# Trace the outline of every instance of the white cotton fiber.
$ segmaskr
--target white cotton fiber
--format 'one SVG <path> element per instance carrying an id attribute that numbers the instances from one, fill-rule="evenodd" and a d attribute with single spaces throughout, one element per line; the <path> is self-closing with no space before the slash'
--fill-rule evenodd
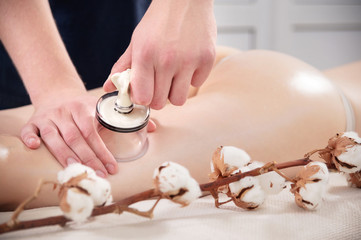
<path id="1" fill-rule="evenodd" d="M 96 175 L 94 175 L 94 176 L 86 178 L 82 180 L 78 183 L 78 186 L 86 190 L 87 190 L 94 202 L 95 207 L 96 206 L 100 206 L 110 204 L 112 200 L 111 190 L 111 186 L 109 182 L 109 181 Z"/>
<path id="2" fill-rule="evenodd" d="M 307 208 L 309 210 L 314 210 L 320 207 L 326 192 L 327 187 L 327 183 L 323 181 L 319 181 L 321 182 L 310 183 L 306 184 L 305 187 L 300 189 L 299 192 L 303 200 L 303 206 Z"/>
<path id="3" fill-rule="evenodd" d="M 251 158 L 245 151 L 239 148 L 231 146 L 224 146 L 221 151 L 221 157 L 225 158 L 224 159 L 224 163 L 229 165 L 230 166 L 240 168 L 246 165 L 250 162 Z"/>
<path id="4" fill-rule="evenodd" d="M 236 182 L 230 183 L 229 186 L 231 193 L 236 196 L 242 191 L 247 188 L 252 187 L 244 193 L 240 198 L 240 200 L 245 201 L 243 202 L 251 203 L 258 206 L 262 204 L 264 202 L 265 198 L 265 194 L 262 188 L 260 187 L 259 182 L 257 178 L 248 176 Z"/>
<path id="5" fill-rule="evenodd" d="M 344 163 L 352 165 L 357 167 L 350 168 L 344 167 L 343 167 L 341 163 L 338 167 L 340 171 L 347 173 L 353 173 L 357 172 L 361 170 L 361 145 L 354 145 L 354 146 L 347 148 L 345 153 L 340 154 L 337 158 L 338 160 Z"/>
<path id="6" fill-rule="evenodd" d="M 311 176 L 310 177 L 310 178 L 314 178 L 319 179 L 323 181 L 327 182 L 329 177 L 329 172 L 327 167 L 325 163 L 316 161 L 307 164 L 308 167 L 315 166 L 319 166 L 320 168 L 320 170 Z"/>
<path id="7" fill-rule="evenodd" d="M 277 194 L 283 190 L 286 186 L 286 180 L 281 176 L 277 173 L 273 171 L 266 173 L 253 177 L 259 180 L 258 181 L 260 186 L 266 194 Z M 264 166 L 264 163 L 262 163 L 257 161 L 253 161 L 246 166 L 238 170 L 239 171 L 244 172 L 252 171 L 253 170 Z M 234 171 L 235 174 L 237 171 Z"/>
<path id="8" fill-rule="evenodd" d="M 87 166 L 83 165 L 79 163 L 75 163 L 68 165 L 66 168 L 58 172 L 57 178 L 58 178 L 59 183 L 63 184 L 68 181 L 72 178 L 80 175 L 86 172 L 88 176 L 89 177 L 96 176 L 96 175 L 95 171 L 91 168 Z"/>
<path id="9" fill-rule="evenodd" d="M 79 187 L 87 191 L 90 196 L 93 200 L 95 206 L 99 206 L 108 204 L 112 202 L 111 187 L 109 181 L 96 175 L 95 171 L 91 168 L 86 166 L 79 163 L 71 164 L 63 170 L 58 173 L 58 181 L 62 184 L 66 185 L 69 180 L 73 178 L 81 175 L 87 172 L 87 174 L 83 179 L 79 179 L 76 183 L 73 180 L 72 185 Z"/>
<path id="10" fill-rule="evenodd" d="M 281 192 L 286 186 L 286 182 L 285 178 L 284 178 L 277 173 L 273 171 L 266 173 L 261 175 L 257 177 L 259 179 L 260 185 L 264 191 L 268 194 L 277 194 Z"/>
<path id="11" fill-rule="evenodd" d="M 321 162 L 311 162 L 302 168 L 299 173 L 297 182 L 291 185 L 292 187 L 291 192 L 295 193 L 295 200 L 297 205 L 305 209 L 312 210 L 319 208 L 321 204 L 326 193 L 329 175 L 328 169 L 325 163 Z"/>
<path id="12" fill-rule="evenodd" d="M 343 144 L 344 150 L 344 151 L 335 156 L 335 161 L 334 162 L 339 170 L 342 172 L 349 173 L 355 173 L 360 171 L 361 169 L 361 139 L 356 132 L 351 131 L 343 133 L 340 137 L 338 135 L 336 139 L 340 139 L 347 138 L 351 140 L 347 146 L 344 142 L 345 141 L 340 141 L 340 144 Z"/>
<path id="13" fill-rule="evenodd" d="M 184 205 L 187 205 L 201 196 L 201 191 L 198 182 L 191 177 L 188 170 L 182 166 L 176 163 L 171 162 L 164 163 L 154 171 L 154 176 L 156 187 L 159 191 L 169 197 L 174 201 Z"/>
<path id="14" fill-rule="evenodd" d="M 66 198 L 61 200 L 64 201 L 63 204 L 60 205 L 63 212 L 65 216 L 66 217 L 76 222 L 82 222 L 86 221 L 89 216 L 91 215 L 94 205 L 92 198 L 88 195 L 80 191 L 76 188 L 69 188 L 68 190 L 67 188 Z"/>
<path id="15" fill-rule="evenodd" d="M 359 137 L 357 132 L 351 131 L 347 131 L 349 132 L 345 132 L 341 135 L 349 138 L 351 138 L 356 142 L 360 144 L 361 144 L 361 138 Z"/>
<path id="16" fill-rule="evenodd" d="M 202 194 L 198 183 L 195 179 L 191 178 L 188 178 L 188 181 L 186 182 L 185 189 L 187 189 L 186 193 L 185 193 L 179 197 L 178 202 L 182 202 L 184 205 L 188 205 L 192 202 L 198 199 L 201 195 Z"/>

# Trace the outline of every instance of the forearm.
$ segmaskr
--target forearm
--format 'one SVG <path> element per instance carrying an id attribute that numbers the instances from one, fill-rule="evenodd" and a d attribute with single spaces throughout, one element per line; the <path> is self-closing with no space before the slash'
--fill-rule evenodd
<path id="1" fill-rule="evenodd" d="M 30 1 L 10 0 L 2 0 L 0 3 L 0 38 L 17 68 L 18 71 L 30 95 L 33 104 L 36 105 L 61 89 L 71 90 L 77 92 L 86 90 L 74 67 L 58 32 L 47 1 L 39 0 Z"/>
<path id="2" fill-rule="evenodd" d="M 169 1 L 159 0 L 153 0 L 149 10 L 156 9 L 158 13 L 162 13 L 163 17 L 160 18 L 158 22 L 153 22 L 157 28 L 163 28 L 167 30 L 167 42 L 169 42 L 173 39 L 175 43 L 184 36 L 180 36 L 188 33 L 193 35 L 195 30 L 200 35 L 204 37 L 208 35 L 207 40 L 211 41 L 214 40 L 213 32 L 214 28 L 213 23 L 214 23 L 213 0 L 186 0 L 182 1 L 174 0 Z M 188 43 L 193 45 L 195 43 L 194 39 L 198 36 L 191 35 L 192 37 L 185 38 L 188 42 Z M 151 11 L 147 10 L 145 17 L 147 20 L 147 15 Z M 191 26 L 187 23 L 191 21 Z"/>
<path id="3" fill-rule="evenodd" d="M 181 1 L 175 0 L 166 1 L 162 0 L 152 0 L 150 7 L 155 8 L 159 8 L 164 12 L 164 16 L 169 18 L 184 19 L 187 15 L 192 14 L 201 18 L 205 17 L 205 16 L 209 15 L 213 16 L 213 4 L 214 0 L 185 0 Z M 165 21 L 163 24 L 167 24 Z M 197 24 L 196 22 L 193 24 Z"/>

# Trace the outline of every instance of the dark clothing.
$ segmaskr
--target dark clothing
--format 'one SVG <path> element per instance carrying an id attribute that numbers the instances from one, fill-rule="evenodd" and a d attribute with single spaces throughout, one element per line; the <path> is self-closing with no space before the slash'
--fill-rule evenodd
<path id="1" fill-rule="evenodd" d="M 107 0 L 103 1 L 91 0 L 50 0 L 49 2 L 60 33 L 70 56 L 75 66 L 87 89 L 91 89 L 102 86 L 108 76 L 113 65 L 126 49 L 130 41 L 132 33 L 134 29 L 149 6 L 150 0 Z M 18 74 L 2 44 L 0 42 L 0 109 L 12 108 L 28 104 L 30 104 L 30 99 Z"/>

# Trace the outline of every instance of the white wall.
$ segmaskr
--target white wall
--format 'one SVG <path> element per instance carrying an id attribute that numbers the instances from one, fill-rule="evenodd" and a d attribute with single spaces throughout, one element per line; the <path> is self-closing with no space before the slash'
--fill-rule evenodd
<path id="1" fill-rule="evenodd" d="M 290 54 L 303 60 L 320 69 L 326 69 L 357 60 L 361 60 L 361 0 L 215 0 L 215 12 L 218 29 L 218 38 L 217 43 L 221 45 L 226 45 L 238 48 L 242 50 L 253 49 L 270 49 Z"/>

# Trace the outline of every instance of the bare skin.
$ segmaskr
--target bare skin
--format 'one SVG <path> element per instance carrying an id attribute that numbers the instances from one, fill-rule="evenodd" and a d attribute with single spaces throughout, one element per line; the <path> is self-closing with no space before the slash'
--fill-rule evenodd
<path id="1" fill-rule="evenodd" d="M 336 133 L 344 131 L 346 122 L 343 106 L 337 91 L 332 83 L 317 70 L 298 60 L 282 54 L 266 51 L 230 52 L 222 56 L 232 55 L 214 67 L 207 81 L 187 103 L 181 108 L 169 104 L 161 111 L 152 111 L 151 116 L 157 124 L 157 131 L 148 135 L 150 144 L 147 154 L 136 161 L 119 163 L 119 173 L 108 177 L 112 185 L 113 197 L 118 200 L 152 187 L 152 175 L 155 168 L 165 161 L 176 161 L 188 168 L 193 176 L 201 183 L 207 182 L 211 157 L 214 150 L 221 145 L 232 145 L 246 150 L 254 160 L 266 162 L 273 161 L 281 162 L 301 158 L 307 152 L 326 145 L 328 139 Z M 11 209 L 32 193 L 39 179 L 55 180 L 57 172 L 63 168 L 43 145 L 37 150 L 29 150 L 19 139 L 19 132 L 23 123 L 27 121 L 33 110 L 31 106 L 24 107 L 0 112 L 0 133 L 0 146 L 9 150 L 9 155 L 0 161 L 0 188 L 2 192 L 0 203 L 2 209 Z M 43 190 L 42 196 L 29 207 L 57 205 L 57 194 L 49 186 Z M 91 93 L 99 97 L 103 92 L 99 90 Z M 357 130 L 361 124 L 361 118 L 356 118 Z M 356 113 L 361 109 L 354 109 Z"/>
<path id="2" fill-rule="evenodd" d="M 361 78 L 360 80 L 361 72 L 361 61 L 358 62 L 347 64 L 339 68 L 328 70 L 324 72 L 326 76 L 334 82 L 344 93 L 350 101 L 353 108 L 356 119 L 361 119 L 361 110 L 360 112 L 361 106 Z M 356 124 L 356 132 L 361 133 L 361 124 Z"/>

